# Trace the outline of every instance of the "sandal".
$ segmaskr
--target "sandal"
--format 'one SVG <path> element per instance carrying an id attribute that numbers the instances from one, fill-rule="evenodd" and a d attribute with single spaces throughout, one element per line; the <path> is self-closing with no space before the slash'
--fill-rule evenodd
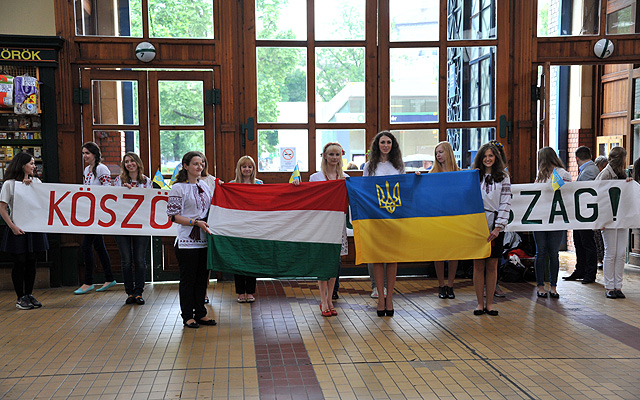
<path id="1" fill-rule="evenodd" d="M 244 294 L 242 294 L 238 296 L 237 301 L 239 303 L 246 303 L 247 301 L 247 299 L 246 299 Z"/>
<path id="2" fill-rule="evenodd" d="M 547 298 L 548 297 L 548 293 L 546 292 L 541 292 L 537 291 L 536 294 L 537 292 L 537 297 L 543 298 Z"/>
<path id="3" fill-rule="evenodd" d="M 550 298 L 557 299 L 561 298 L 560 297 L 560 295 L 556 292 L 549 292 L 549 294 Z"/>
<path id="4" fill-rule="evenodd" d="M 246 302 L 249 303 L 255 302 L 255 298 L 254 296 L 249 294 L 246 298 Z"/>

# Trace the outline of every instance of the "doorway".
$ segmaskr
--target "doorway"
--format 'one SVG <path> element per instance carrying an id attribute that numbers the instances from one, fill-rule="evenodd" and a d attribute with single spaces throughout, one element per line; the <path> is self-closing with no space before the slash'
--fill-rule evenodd
<path id="1" fill-rule="evenodd" d="M 120 163 L 126 151 L 140 154 L 145 170 L 145 175 L 152 177 L 159 169 L 168 183 L 175 166 L 179 165 L 185 152 L 196 150 L 202 152 L 207 156 L 209 173 L 215 174 L 215 128 L 213 94 L 214 76 L 212 70 L 129 70 L 84 68 L 80 70 L 82 88 L 79 92 L 82 111 L 82 142 L 93 141 L 101 147 L 104 163 L 110 170 L 113 178 L 121 173 Z M 153 282 L 177 280 L 179 271 L 173 250 L 174 237 L 153 237 L 147 259 L 148 263 L 147 279 Z M 106 244 L 112 259 L 114 273 L 120 273 L 119 253 L 112 238 L 106 238 Z"/>

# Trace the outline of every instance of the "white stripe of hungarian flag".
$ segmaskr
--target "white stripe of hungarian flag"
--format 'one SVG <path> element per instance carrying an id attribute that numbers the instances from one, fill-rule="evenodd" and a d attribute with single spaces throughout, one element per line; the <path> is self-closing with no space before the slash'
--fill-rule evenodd
<path id="1" fill-rule="evenodd" d="M 346 188 L 344 180 L 323 182 L 306 182 L 296 186 L 289 184 L 274 184 L 256 185 L 229 183 L 216 186 L 208 221 L 210 226 L 208 268 L 214 270 L 261 277 L 316 277 L 326 279 L 337 276 L 345 217 L 348 202 Z"/>

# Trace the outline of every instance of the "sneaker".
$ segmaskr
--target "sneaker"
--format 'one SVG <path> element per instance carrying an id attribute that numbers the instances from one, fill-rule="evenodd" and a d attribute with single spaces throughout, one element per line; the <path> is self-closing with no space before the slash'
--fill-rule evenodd
<path id="1" fill-rule="evenodd" d="M 33 306 L 34 308 L 38 308 L 42 307 L 42 304 L 38 301 L 36 300 L 32 294 L 29 294 L 24 297 L 27 297 L 30 302 Z"/>
<path id="2" fill-rule="evenodd" d="M 496 285 L 496 288 L 494 294 L 495 297 L 502 298 L 506 297 L 506 295 L 498 285 Z"/>
<path id="3" fill-rule="evenodd" d="M 129 295 L 126 300 L 125 303 L 125 304 L 129 305 L 130 304 L 134 304 L 135 302 L 135 296 L 131 295 Z"/>
<path id="4" fill-rule="evenodd" d="M 377 298 L 379 297 L 377 288 L 373 288 L 372 292 L 370 296 L 372 298 Z"/>
<path id="5" fill-rule="evenodd" d="M 29 298 L 25 295 L 18 299 L 16 304 L 16 308 L 23 310 L 33 309 L 34 307 Z"/>
<path id="6" fill-rule="evenodd" d="M 622 299 L 626 298 L 626 297 L 620 289 L 616 289 L 615 291 L 617 299 L 618 298 L 622 298 Z"/>

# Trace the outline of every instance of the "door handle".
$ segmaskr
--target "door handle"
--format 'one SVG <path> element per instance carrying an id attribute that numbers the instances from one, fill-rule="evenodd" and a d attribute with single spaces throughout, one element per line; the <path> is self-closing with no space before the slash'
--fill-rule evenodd
<path id="1" fill-rule="evenodd" d="M 255 124 L 254 119 L 253 117 L 249 117 L 246 124 L 241 124 L 242 146 L 246 148 L 246 140 L 253 141 L 255 138 Z"/>

